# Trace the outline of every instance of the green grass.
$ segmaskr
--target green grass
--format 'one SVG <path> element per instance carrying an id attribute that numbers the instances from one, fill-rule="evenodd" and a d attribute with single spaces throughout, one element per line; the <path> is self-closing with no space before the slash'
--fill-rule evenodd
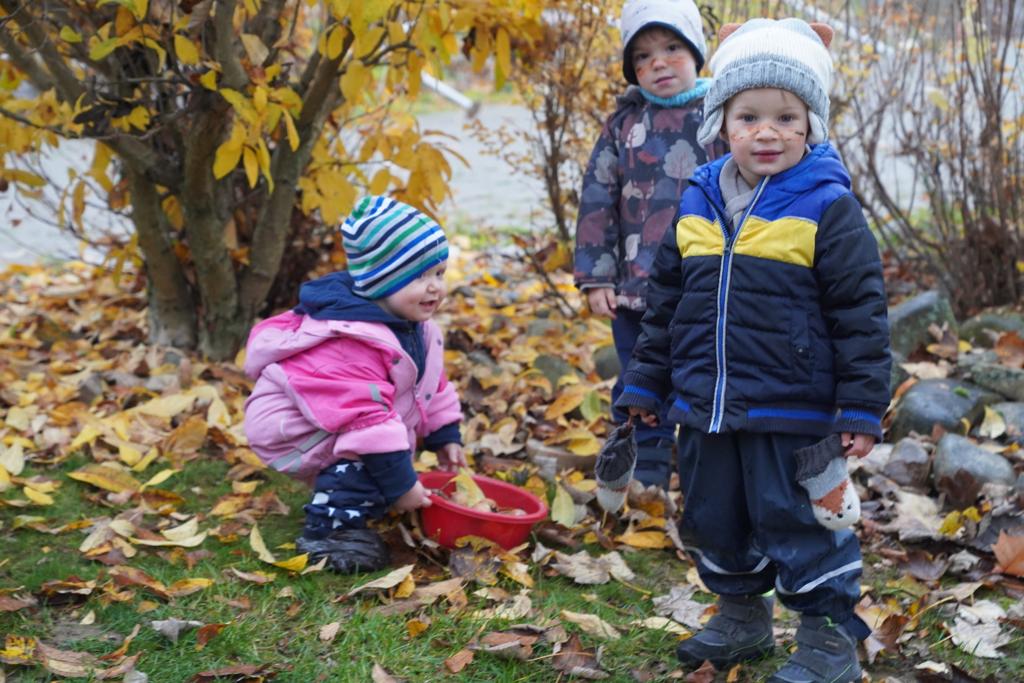
<path id="1" fill-rule="evenodd" d="M 200 671 L 240 664 L 269 664 L 278 667 L 277 681 L 369 681 L 375 660 L 395 676 L 409 681 L 458 680 L 500 683 L 549 682 L 559 678 L 551 664 L 551 646 L 537 644 L 531 661 L 516 661 L 481 652 L 461 674 L 453 676 L 444 671 L 444 661 L 481 634 L 507 627 L 509 622 L 472 620 L 469 613 L 491 605 L 466 586 L 470 606 L 451 615 L 443 598 L 429 608 L 399 616 L 383 617 L 374 610 L 387 599 L 371 593 L 340 601 L 342 594 L 373 576 L 346 577 L 323 572 L 297 576 L 258 561 L 244 536 L 228 544 L 210 536 L 200 547 L 212 554 L 190 569 L 183 563 L 171 563 L 157 554 L 161 549 L 142 548 L 128 563 L 167 585 L 184 578 L 207 577 L 216 583 L 199 593 L 165 601 L 138 587 L 127 601 L 112 601 L 101 588 L 109 582 L 107 566 L 85 559 L 77 550 L 85 531 L 51 535 L 13 526 L 17 514 L 42 514 L 51 528 L 75 519 L 117 514 L 122 509 L 99 506 L 96 488 L 59 476 L 87 462 L 77 455 L 50 472 L 31 468 L 24 475 L 43 474 L 63 481 L 52 507 L 19 509 L 0 506 L 0 590 L 19 588 L 18 593 L 37 592 L 45 581 L 70 578 L 97 581 L 98 588 L 83 602 L 0 613 L 0 635 L 34 636 L 60 649 L 103 655 L 116 649 L 137 623 L 142 626 L 128 653 L 143 653 L 137 664 L 153 683 L 186 681 Z M 664 551 L 626 551 L 624 555 L 637 576 L 632 588 L 615 581 L 603 585 L 582 586 L 536 567 L 531 570 L 535 585 L 530 593 L 535 615 L 519 621 L 533 623 L 559 619 L 562 609 L 595 614 L 624 632 L 620 641 L 602 641 L 565 622 L 567 631 L 579 633 L 586 648 L 603 647 L 602 665 L 613 681 L 633 681 L 632 669 L 651 671 L 659 661 L 663 671 L 679 671 L 674 659 L 675 636 L 629 626 L 630 621 L 654 615 L 650 600 L 637 587 L 659 596 L 684 579 L 687 566 Z M 1024 679 L 1024 644 L 1019 640 L 1007 648 L 1007 659 L 988 661 L 955 650 L 939 622 L 953 619 L 939 609 L 929 611 L 918 630 L 933 647 L 928 658 L 955 664 L 979 677 L 993 674 L 1000 680 Z M 161 486 L 186 497 L 183 513 L 205 513 L 230 487 L 227 464 L 214 456 L 201 456 Z M 289 517 L 273 515 L 258 520 L 268 547 L 281 559 L 293 553 L 277 547 L 294 540 L 307 492 L 297 484 L 275 476 L 256 493 L 272 487 L 293 512 Z M 198 651 L 196 630 L 184 632 L 176 644 L 152 630 L 149 622 L 171 618 L 229 625 Z M 741 668 L 739 680 L 761 680 L 782 663 L 787 653 L 780 647 L 772 658 Z M 9 681 L 60 681 L 38 667 L 3 665 Z M 876 595 L 909 602 L 909 596 L 885 587 L 897 575 L 876 573 L 865 578 Z M 231 567 L 244 571 L 264 570 L 277 576 L 271 584 L 257 585 L 225 576 L 224 570 Z M 869 670 L 877 681 L 879 671 L 909 672 L 913 662 L 883 656 Z M 431 620 L 428 630 L 410 639 L 405 622 L 414 617 Z M 337 621 L 342 625 L 333 643 L 324 643 L 317 637 L 322 626 Z M 446 577 L 431 565 L 422 561 L 416 569 L 431 572 L 419 584 Z M 512 594 L 521 587 L 505 577 L 498 584 Z M 239 609 L 228 602 L 249 599 L 250 609 Z M 79 624 L 89 612 L 96 616 L 93 625 Z M 215 526 L 219 520 L 206 518 L 201 525 L 204 529 Z M 145 601 L 157 604 L 151 611 L 139 613 Z M 786 625 L 795 626 L 795 615 L 785 614 Z M 152 525 L 156 517 L 147 516 L 144 523 Z M 3 498 L 18 498 L 12 489 Z"/>

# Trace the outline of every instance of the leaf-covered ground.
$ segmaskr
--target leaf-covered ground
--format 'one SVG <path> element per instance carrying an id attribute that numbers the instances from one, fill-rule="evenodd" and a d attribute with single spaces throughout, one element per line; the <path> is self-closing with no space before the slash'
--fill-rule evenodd
<path id="1" fill-rule="evenodd" d="M 52 269 L 14 267 L 4 275 L 0 313 L 0 671 L 0 680 L 234 681 L 554 680 L 758 680 L 780 664 L 794 636 L 795 616 L 778 607 L 778 653 L 768 660 L 722 672 L 681 670 L 673 661 L 674 644 L 711 616 L 711 601 L 670 530 L 678 495 L 669 501 L 653 492 L 633 491 L 623 516 L 603 517 L 593 500 L 594 483 L 588 467 L 607 430 L 604 420 L 611 382 L 600 377 L 595 359 L 611 341 L 608 325 L 576 312 L 580 303 L 560 268 L 565 251 L 512 245 L 486 254 L 464 249 L 451 266 L 454 289 L 442 323 L 447 330 L 449 373 L 461 390 L 467 416 L 463 432 L 476 469 L 530 489 L 547 500 L 552 513 L 524 546 L 505 552 L 477 540 L 449 553 L 422 537 L 413 518 L 390 518 L 385 532 L 393 550 L 393 567 L 374 575 L 334 576 L 293 551 L 306 494 L 302 487 L 264 469 L 246 447 L 241 428 L 243 402 L 250 384 L 235 363 L 209 363 L 173 350 L 146 346 L 145 300 L 140 281 L 130 273 L 119 279 L 79 263 Z M 866 562 L 861 613 L 876 629 L 863 654 L 869 680 L 1019 680 L 1024 676 L 1023 537 L 993 532 L 1019 517 L 1019 500 L 985 490 L 960 511 L 926 492 L 903 491 L 880 475 L 869 457 L 854 474 L 864 502 L 863 538 Z M 1021 459 L 999 426 L 989 424 L 987 445 L 1017 465 Z M 423 453 L 419 465 L 427 470 L 435 459 Z"/>

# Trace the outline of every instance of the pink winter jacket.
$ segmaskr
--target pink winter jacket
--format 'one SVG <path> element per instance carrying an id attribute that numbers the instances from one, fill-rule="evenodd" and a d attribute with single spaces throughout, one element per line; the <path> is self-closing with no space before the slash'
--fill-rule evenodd
<path id="1" fill-rule="evenodd" d="M 342 459 L 358 459 L 361 455 L 408 450 L 413 453 L 420 438 L 462 418 L 455 387 L 447 381 L 443 365 L 442 333 L 434 321 L 424 322 L 425 368 L 418 384 L 416 363 L 401 347 L 393 332 L 383 323 L 315 319 L 289 311 L 263 321 L 254 327 L 248 339 L 245 373 L 257 381 L 245 405 L 245 431 L 251 448 L 269 466 L 311 484 L 321 469 Z"/>

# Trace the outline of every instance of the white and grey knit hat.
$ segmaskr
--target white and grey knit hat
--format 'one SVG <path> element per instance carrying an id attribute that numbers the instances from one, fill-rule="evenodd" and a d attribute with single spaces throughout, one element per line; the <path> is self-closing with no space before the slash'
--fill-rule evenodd
<path id="1" fill-rule="evenodd" d="M 343 245 L 347 259 L 347 269 L 354 281 L 353 293 L 368 299 L 379 299 L 393 294 L 427 271 L 448 259 L 448 242 L 441 226 L 430 217 L 413 207 L 390 198 L 381 196 L 367 196 L 360 201 L 341 227 Z"/>
<path id="2" fill-rule="evenodd" d="M 638 84 L 631 56 L 633 39 L 644 29 L 656 26 L 664 28 L 678 35 L 690 49 L 694 56 L 698 73 L 704 64 L 707 50 L 702 27 L 702 19 L 698 8 L 692 0 L 626 0 L 623 6 L 620 24 L 623 48 L 623 75 L 628 82 L 634 85 Z"/>
<path id="3" fill-rule="evenodd" d="M 704 100 L 704 121 L 698 132 L 698 141 L 704 145 L 712 143 L 722 130 L 724 105 L 731 97 L 745 90 L 761 88 L 779 88 L 792 92 L 808 105 L 810 123 L 809 144 L 819 144 L 827 139 L 833 64 L 828 48 L 833 36 L 832 28 L 824 24 L 810 24 L 794 17 L 780 20 L 752 19 L 740 25 L 727 23 L 719 31 L 720 44 L 709 64 L 714 80 Z"/>

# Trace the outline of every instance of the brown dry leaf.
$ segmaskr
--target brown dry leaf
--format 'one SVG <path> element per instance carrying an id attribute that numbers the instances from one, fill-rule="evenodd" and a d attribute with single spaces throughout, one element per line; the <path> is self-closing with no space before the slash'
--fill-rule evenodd
<path id="1" fill-rule="evenodd" d="M 997 542 L 993 544 L 992 549 L 997 559 L 996 571 L 1024 578 L 1024 536 L 1012 536 L 1001 530 Z"/>
<path id="2" fill-rule="evenodd" d="M 11 612 L 18 611 L 27 607 L 36 606 L 37 600 L 31 596 L 27 596 L 23 598 L 19 598 L 15 596 L 4 595 L 0 595 L 0 612 Z"/>
<path id="3" fill-rule="evenodd" d="M 134 655 L 125 657 L 118 663 L 111 668 L 94 671 L 93 675 L 96 680 L 124 679 L 126 681 L 130 680 L 127 676 L 130 672 L 134 670 L 138 660 L 143 653 L 137 653 Z M 0 679 L 0 683 L 2 683 L 2 679 Z"/>
<path id="4" fill-rule="evenodd" d="M 532 656 L 534 643 L 541 637 L 538 635 L 513 631 L 499 631 L 488 633 L 481 637 L 479 643 L 471 644 L 471 648 L 477 651 L 482 651 L 502 657 L 508 657 L 523 661 L 527 661 Z"/>
<path id="5" fill-rule="evenodd" d="M 431 623 L 430 618 L 413 618 L 406 622 L 406 629 L 410 638 L 414 638 L 425 632 L 429 627 Z"/>
<path id="6" fill-rule="evenodd" d="M 449 672 L 454 674 L 462 671 L 466 666 L 472 662 L 475 653 L 468 649 L 464 649 L 446 659 L 444 663 Z"/>
<path id="7" fill-rule="evenodd" d="M 206 578 L 192 578 L 188 579 L 183 579 L 179 580 L 167 587 L 167 594 L 175 598 L 193 594 L 213 585 L 214 580 Z"/>
<path id="8" fill-rule="evenodd" d="M 139 632 L 142 627 L 137 623 L 130 634 L 126 636 L 120 647 L 113 651 L 105 655 L 100 656 L 99 659 L 106 661 L 113 661 L 125 656 L 130 645 Z"/>
<path id="9" fill-rule="evenodd" d="M 577 634 L 572 634 L 566 642 L 557 647 L 552 658 L 552 665 L 554 669 L 568 676 L 576 676 L 588 679 L 604 679 L 610 675 L 601 669 L 596 651 L 584 648 Z"/>
<path id="10" fill-rule="evenodd" d="M 577 583 L 588 585 L 607 583 L 612 577 L 624 581 L 632 581 L 635 577 L 618 552 L 614 551 L 600 557 L 591 557 L 587 551 L 582 550 L 572 556 L 556 551 L 555 556 L 558 561 L 550 566 L 563 575 L 571 578 Z"/>
<path id="11" fill-rule="evenodd" d="M 322 642 L 329 643 L 333 641 L 339 632 L 341 626 L 340 622 L 332 622 L 325 625 L 320 628 L 318 636 Z"/>
<path id="12" fill-rule="evenodd" d="M 186 453 L 198 450 L 205 442 L 208 430 L 208 425 L 202 417 L 194 415 L 179 425 L 167 436 L 162 445 L 162 450 L 166 453 Z"/>
<path id="13" fill-rule="evenodd" d="M 439 597 L 451 595 L 456 592 L 462 592 L 463 579 L 457 577 L 416 588 L 408 599 L 396 601 L 390 604 L 375 608 L 372 612 L 385 616 L 392 616 L 409 612 L 434 603 Z"/>
<path id="14" fill-rule="evenodd" d="M 164 599 L 170 598 L 165 585 L 157 581 L 141 570 L 130 566 L 122 565 L 111 568 L 110 575 L 114 580 L 115 584 L 119 586 L 140 586 L 146 589 Z"/>
<path id="15" fill-rule="evenodd" d="M 225 572 L 242 580 L 262 585 L 269 583 L 275 580 L 275 576 L 261 571 L 249 572 L 244 572 L 234 568 L 228 568 Z"/>
<path id="16" fill-rule="evenodd" d="M 195 650 L 200 651 L 205 648 L 206 644 L 220 633 L 228 624 L 224 623 L 213 623 L 207 624 L 200 627 L 197 633 Z"/>
<path id="17" fill-rule="evenodd" d="M 61 650 L 41 642 L 37 642 L 36 655 L 38 663 L 53 675 L 77 678 L 88 677 L 93 670 L 97 668 L 99 663 L 96 657 L 88 653 Z"/>
<path id="18" fill-rule="evenodd" d="M 698 669 L 687 675 L 684 679 L 687 683 L 713 683 L 717 670 L 709 661 L 705 661 Z"/>
<path id="19" fill-rule="evenodd" d="M 1024 340 L 1016 331 L 1010 331 L 1001 335 L 994 346 L 994 350 L 999 357 L 1002 364 L 1014 368 L 1024 368 Z"/>
<path id="20" fill-rule="evenodd" d="M 277 667 L 271 664 L 264 665 L 239 665 L 229 666 L 197 673 L 190 679 L 188 683 L 211 683 L 219 678 L 230 678 L 233 683 L 262 683 L 272 677 Z"/>
<path id="21" fill-rule="evenodd" d="M 372 679 L 373 683 L 402 683 L 400 680 L 394 677 L 384 669 L 377 663 L 375 661 L 372 672 Z"/>

